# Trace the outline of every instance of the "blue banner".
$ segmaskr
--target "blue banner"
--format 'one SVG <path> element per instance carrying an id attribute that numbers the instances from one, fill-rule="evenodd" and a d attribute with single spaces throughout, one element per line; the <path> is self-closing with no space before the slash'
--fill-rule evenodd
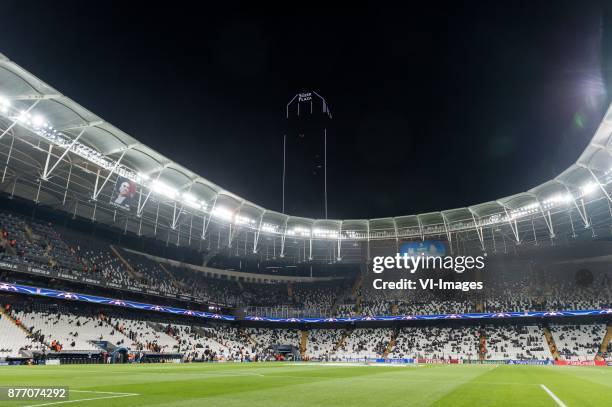
<path id="1" fill-rule="evenodd" d="M 513 318 L 569 317 L 574 316 L 589 316 L 612 315 L 612 309 L 603 309 L 599 310 L 579 310 L 557 311 L 534 311 L 497 313 L 479 313 L 457 314 L 414 315 L 381 316 L 349 317 L 325 318 L 280 318 L 253 316 L 246 316 L 245 320 L 256 321 L 277 322 L 290 323 L 294 322 L 299 323 L 332 323 L 355 322 L 378 321 L 401 321 L 424 320 L 446 320 L 444 319 L 457 320 L 502 319 Z"/>
<path id="2" fill-rule="evenodd" d="M 185 315 L 204 318 L 231 321 L 235 320 L 234 316 L 211 313 L 200 311 L 196 311 L 166 306 L 155 305 L 125 300 L 114 299 L 65 291 L 61 291 L 50 289 L 0 282 L 0 291 L 55 298 L 88 302 L 97 304 L 108 305 L 144 310 L 161 312 L 165 313 Z"/>
<path id="3" fill-rule="evenodd" d="M 493 319 L 520 318 L 563 317 L 612 315 L 612 309 L 596 310 L 546 311 L 495 313 L 442 314 L 430 315 L 367 316 L 363 317 L 315 318 L 280 318 L 253 316 L 246 316 L 244 320 L 251 321 L 275 322 L 284 323 L 334 323 L 380 321 L 446 320 L 470 320 Z M 235 316 L 191 310 L 173 307 L 156 305 L 132 301 L 115 299 L 64 291 L 0 282 L 0 291 L 19 293 L 29 295 L 39 296 L 80 301 L 105 305 L 110 305 L 143 310 L 153 311 L 211 319 L 230 321 L 236 320 Z"/>

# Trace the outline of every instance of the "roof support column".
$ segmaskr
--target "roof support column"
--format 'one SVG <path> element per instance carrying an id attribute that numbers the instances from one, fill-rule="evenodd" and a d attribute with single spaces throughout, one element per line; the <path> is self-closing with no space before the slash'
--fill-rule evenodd
<path id="1" fill-rule="evenodd" d="M 13 181 L 13 184 L 10 196 L 11 200 L 14 196 L 14 194 L 18 177 L 16 174 Z"/>
<path id="2" fill-rule="evenodd" d="M 38 185 L 37 192 L 34 202 L 36 203 L 34 204 L 39 204 L 39 197 L 41 188 L 42 180 L 39 179 Z"/>
<path id="3" fill-rule="evenodd" d="M 137 217 L 141 217 L 139 216 L 138 215 L 138 208 L 142 207 L 141 206 L 142 196 L 142 192 L 141 190 L 137 190 L 138 194 L 137 211 Z"/>
<path id="4" fill-rule="evenodd" d="M 180 229 L 179 219 L 184 212 L 183 210 L 184 208 L 184 198 L 183 196 L 183 201 L 182 199 L 180 209 L 177 214 L 176 212 L 176 202 L 175 200 L 174 216 L 173 214 L 172 229 L 175 230 L 177 226 L 178 225 Z M 187 195 L 191 190 L 196 180 L 197 179 L 194 179 L 190 181 L 188 190 L 186 191 Z M 184 196 L 185 192 L 182 195 Z"/>
<path id="5" fill-rule="evenodd" d="M 543 211 L 543 218 L 549 231 L 550 238 L 553 239 L 557 236 L 556 235 L 554 231 L 554 226 L 552 222 L 550 210 L 547 210 L 545 214 Z"/>
<path id="6" fill-rule="evenodd" d="M 509 225 L 516 241 L 516 244 L 520 244 L 520 238 L 516 219 L 512 217 L 508 210 L 508 208 L 503 204 L 498 201 L 496 202 L 501 205 L 503 208 Z"/>
<path id="7" fill-rule="evenodd" d="M 206 233 L 208 229 L 210 222 L 212 218 L 213 214 L 219 194 L 217 192 L 213 201 L 213 204 L 209 213 L 209 216 L 207 221 L 203 222 L 202 240 L 206 238 Z"/>
<path id="8" fill-rule="evenodd" d="M 100 174 L 100 169 L 99 167 L 96 174 L 96 178 L 94 186 L 94 194 L 95 196 L 95 191 L 97 190 L 99 182 Z"/>
<path id="9" fill-rule="evenodd" d="M 202 231 L 201 240 L 205 240 L 206 238 L 206 234 L 205 236 L 207 229 L 206 225 L 207 223 L 205 215 L 202 219 L 203 223 Z M 209 250 L 210 248 L 210 241 L 209 239 L 208 248 Z"/>
<path id="10" fill-rule="evenodd" d="M 72 163 L 70 163 L 70 165 L 65 188 L 63 198 L 62 205 L 65 205 L 68 190 L 72 172 Z"/>
<path id="11" fill-rule="evenodd" d="M 159 215 L 160 203 L 158 200 L 158 203 L 156 213 L 154 229 L 154 236 L 158 235 L 157 234 L 158 222 Z"/>
<path id="12" fill-rule="evenodd" d="M 49 160 L 51 153 L 51 143 L 50 145 L 49 152 L 43 173 L 42 178 L 43 180 L 47 181 L 49 176 L 54 170 L 61 162 L 68 153 L 74 146 L 85 132 L 85 128 L 81 130 L 81 131 L 68 147 L 64 151 L 50 169 L 48 169 Z"/>
<path id="13" fill-rule="evenodd" d="M 586 209 L 584 198 L 581 197 L 580 200 L 580 205 L 582 209 L 581 216 L 585 222 L 585 228 L 589 228 L 591 226 Z"/>
<path id="14" fill-rule="evenodd" d="M 570 210 L 568 212 L 570 223 L 571 228 L 572 232 L 572 238 L 576 238 L 577 236 L 575 232 L 575 229 L 572 215 Z"/>
<path id="15" fill-rule="evenodd" d="M 309 251 L 308 260 L 311 261 L 313 260 L 312 253 L 312 228 L 311 230 L 309 240 Z"/>
<path id="16" fill-rule="evenodd" d="M 145 199 L 141 206 L 139 198 L 139 202 L 137 210 L 137 215 L 138 217 L 142 216 L 143 211 L 146 204 L 152 192 L 152 186 L 149 186 L 149 191 Z M 162 173 L 165 168 L 162 168 L 159 172 L 154 182 L 158 181 Z"/>
<path id="17" fill-rule="evenodd" d="M 233 242 L 240 231 L 239 224 L 237 220 L 240 214 L 242 208 L 244 204 L 244 200 L 243 200 L 238 208 L 235 212 L 233 216 L 233 223 L 234 225 L 233 232 L 231 228 L 230 228 L 229 239 L 229 243 L 228 247 L 232 247 Z M 232 222 L 230 219 L 230 225 L 231 227 Z"/>
<path id="18" fill-rule="evenodd" d="M 446 234 L 449 244 L 451 251 L 451 256 L 453 253 L 452 240 L 452 236 L 449 229 L 448 221 L 444 213 L 442 212 L 440 212 L 443 222 Z"/>
<path id="19" fill-rule="evenodd" d="M 416 215 L 417 220 L 419 229 L 419 231 L 422 241 L 424 241 L 424 234 L 422 224 L 419 215 Z"/>
<path id="20" fill-rule="evenodd" d="M 586 212 L 586 208 L 584 204 L 584 201 L 581 197 L 581 207 L 578 203 L 571 192 L 570 188 L 567 184 L 563 182 L 558 180 L 559 183 L 564 186 L 572 200 L 577 211 L 583 222 L 585 230 L 586 229 L 590 228 L 590 223 Z"/>
<path id="21" fill-rule="evenodd" d="M 610 203 L 611 201 L 612 203 L 612 199 L 609 194 L 594 173 L 590 168 L 585 166 L 584 168 L 586 168 L 590 174 L 594 179 L 596 183 L 599 187 Z"/>
<path id="22" fill-rule="evenodd" d="M 532 215 L 531 220 L 532 226 L 532 230 L 534 238 L 535 244 L 537 247 L 538 243 L 537 236 L 535 228 L 534 219 Z"/>
<path id="23" fill-rule="evenodd" d="M 15 137 L 14 136 L 11 138 L 11 142 L 9 150 L 5 164 L 3 173 L 2 178 L 2 183 L 4 183 L 7 170 L 8 170 L 8 166 L 12 153 Z"/>
<path id="24" fill-rule="evenodd" d="M 49 148 L 48 150 L 46 159 L 45 164 L 41 178 L 46 181 L 47 179 L 47 173 L 50 159 L 52 152 L 53 144 L 49 143 Z"/>
<path id="25" fill-rule="evenodd" d="M 284 253 L 285 248 L 285 244 L 287 229 L 288 221 L 289 217 L 286 217 L 284 225 L 284 230 L 281 236 L 281 244 L 280 255 L 279 253 L 280 258 L 284 258 L 285 256 L 285 251 Z"/>
<path id="26" fill-rule="evenodd" d="M 486 249 L 484 241 L 484 235 L 482 226 L 479 223 L 480 217 L 477 222 L 476 215 L 472 209 L 468 207 L 468 211 L 471 213 L 474 224 L 474 227 L 477 233 L 483 252 L 487 250 Z"/>
<path id="27" fill-rule="evenodd" d="M 555 236 L 554 227 L 552 222 L 550 210 L 545 211 L 544 213 L 544 207 L 537 196 L 538 195 L 532 194 L 531 194 L 538 204 L 539 207 L 546 225 L 549 231 L 549 235 L 551 239 L 553 239 L 557 236 Z M 533 224 L 533 220 L 532 218 L 532 222 Z"/>
<path id="28" fill-rule="evenodd" d="M 342 226 L 343 222 L 342 220 L 340 221 L 339 234 L 337 244 L 337 256 L 336 260 L 339 261 L 343 260 L 342 259 L 341 254 L 342 231 Z"/>
<path id="29" fill-rule="evenodd" d="M 127 151 L 126 149 L 121 155 L 120 157 L 115 163 L 111 170 L 109 170 L 109 173 L 105 179 L 103 183 L 98 190 L 94 189 L 94 191 L 93 200 L 97 200 L 97 198 L 104 187 L 110 178 L 111 176 L 118 167 L 121 162 Z"/>
<path id="30" fill-rule="evenodd" d="M 394 216 L 393 221 L 394 232 L 396 244 L 396 251 L 399 252 L 399 239 L 397 223 L 396 219 Z"/>
<path id="31" fill-rule="evenodd" d="M 174 203 L 173 216 L 172 224 L 171 227 L 174 231 L 179 223 L 179 220 L 184 208 L 184 204 L 182 202 L 177 214 L 177 203 L 176 200 Z"/>
<path id="32" fill-rule="evenodd" d="M 263 222 L 263 218 L 265 213 L 265 210 L 260 216 L 259 223 L 258 227 L 254 236 L 253 251 L 254 255 L 255 254 L 257 253 L 257 249 L 258 243 L 259 238 Z"/>

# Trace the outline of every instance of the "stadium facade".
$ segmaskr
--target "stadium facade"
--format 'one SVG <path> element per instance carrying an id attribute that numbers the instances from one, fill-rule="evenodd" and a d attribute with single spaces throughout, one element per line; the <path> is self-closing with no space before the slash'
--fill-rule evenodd
<path id="1" fill-rule="evenodd" d="M 480 362 L 506 360 L 604 362 L 612 336 L 609 269 L 612 165 L 612 107 L 607 112 L 588 146 L 572 166 L 552 180 L 515 195 L 463 208 L 377 219 L 307 219 L 270 210 L 243 199 L 160 154 L 84 108 L 0 54 L 0 138 L 1 192 L 8 198 L 69 217 L 107 226 L 116 232 L 206 253 L 202 265 L 185 263 L 95 241 L 66 229 L 60 234 L 53 225 L 1 210 L 3 258 L 0 296 L 8 305 L 0 321 L 14 342 L 0 342 L 0 354 L 51 349 L 60 359 L 105 362 L 102 353 L 143 352 L 153 360 L 245 360 L 257 355 L 325 360 L 380 359 Z M 423 293 L 409 297 L 371 292 L 369 266 L 372 257 L 397 253 L 404 242 L 442 240 L 452 255 L 489 254 L 491 271 L 484 278 L 491 290 L 483 295 Z M 254 274 L 206 266 L 219 252 L 240 259 L 276 259 L 287 264 L 351 264 L 356 273 L 309 276 Z M 277 307 L 281 304 L 301 304 L 299 309 Z M 590 270 L 576 273 L 576 269 L 588 262 Z M 72 341 L 70 353 L 62 346 Z M 580 339 L 566 342 L 566 335 Z"/>
<path id="2" fill-rule="evenodd" d="M 394 251 L 403 240 L 445 239 L 452 252 L 515 250 L 525 246 L 562 244 L 567 239 L 607 236 L 610 230 L 612 159 L 609 154 L 612 129 L 612 110 L 608 110 L 588 146 L 573 165 L 555 178 L 528 191 L 463 208 L 377 219 L 355 219 L 333 220 L 296 217 L 265 208 L 242 198 L 183 167 L 102 119 L 0 54 L 0 154 L 4 163 L 1 180 L 4 193 L 121 229 L 126 233 L 157 238 L 169 244 L 212 250 L 224 248 L 238 255 L 254 255 L 288 259 L 292 261 L 361 262 L 370 258 L 375 248 Z M 129 200 L 120 205 L 115 202 L 121 182 L 132 189 Z"/>

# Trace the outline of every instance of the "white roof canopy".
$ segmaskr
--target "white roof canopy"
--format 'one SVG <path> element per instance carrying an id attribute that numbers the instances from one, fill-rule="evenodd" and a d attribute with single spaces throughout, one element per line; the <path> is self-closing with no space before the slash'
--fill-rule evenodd
<path id="1" fill-rule="evenodd" d="M 0 54 L 0 124 L 0 134 L 10 126 L 20 127 L 14 134 L 38 146 L 41 140 L 58 145 L 60 153 L 69 148 L 71 153 L 78 153 L 76 145 L 87 147 L 92 151 L 80 155 L 83 164 L 94 168 L 99 163 L 90 157 L 96 154 L 108 161 L 101 167 L 111 172 L 126 171 L 143 187 L 155 190 L 154 183 L 162 184 L 171 190 L 170 201 L 181 203 L 186 194 L 202 203 L 202 213 L 212 213 L 222 207 L 228 214 L 218 214 L 221 220 L 225 217 L 227 222 L 243 223 L 259 232 L 322 239 L 368 239 L 439 234 L 495 223 L 511 222 L 522 217 L 547 211 L 559 211 L 594 193 L 600 198 L 609 199 L 607 187 L 612 177 L 612 157 L 610 151 L 612 136 L 612 108 L 608 110 L 588 146 L 573 165 L 555 178 L 524 192 L 468 207 L 421 214 L 403 215 L 381 219 L 341 220 L 310 219 L 292 216 L 267 209 L 241 198 L 173 161 L 107 122 Z M 63 137 L 60 142 L 43 135 L 35 122 L 42 121 Z M 26 113 L 30 116 L 21 123 L 14 116 Z M 44 162 L 33 164 L 42 170 Z"/>

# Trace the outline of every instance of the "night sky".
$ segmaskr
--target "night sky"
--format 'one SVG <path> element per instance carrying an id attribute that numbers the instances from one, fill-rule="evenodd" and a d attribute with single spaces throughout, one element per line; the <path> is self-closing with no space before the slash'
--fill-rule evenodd
<path id="1" fill-rule="evenodd" d="M 289 3 L 267 8 L 230 2 L 204 5 L 176 2 L 153 8 L 151 2 L 124 4 L 120 2 L 28 2 L 3 0 L 0 30 L 0 52 L 101 117 L 179 163 L 248 200 L 273 210 L 281 210 L 282 139 L 290 126 L 285 118 L 285 105 L 297 92 L 314 90 L 328 99 L 333 115 L 328 132 L 328 186 L 330 218 L 373 218 L 433 211 L 475 204 L 526 190 L 557 175 L 577 159 L 601 119 L 609 100 L 612 59 L 612 19 L 598 2 L 470 2 L 466 5 L 437 3 L 429 8 L 408 2 L 383 9 L 379 1 L 367 6 L 339 3 L 337 8 L 307 2 Z M 308 157 L 300 162 L 313 162 L 314 167 L 295 170 L 287 198 L 286 211 L 293 215 L 322 217 L 322 191 L 321 170 L 315 167 L 320 157 Z M 321 185 L 318 196 L 300 197 L 300 185 Z"/>

